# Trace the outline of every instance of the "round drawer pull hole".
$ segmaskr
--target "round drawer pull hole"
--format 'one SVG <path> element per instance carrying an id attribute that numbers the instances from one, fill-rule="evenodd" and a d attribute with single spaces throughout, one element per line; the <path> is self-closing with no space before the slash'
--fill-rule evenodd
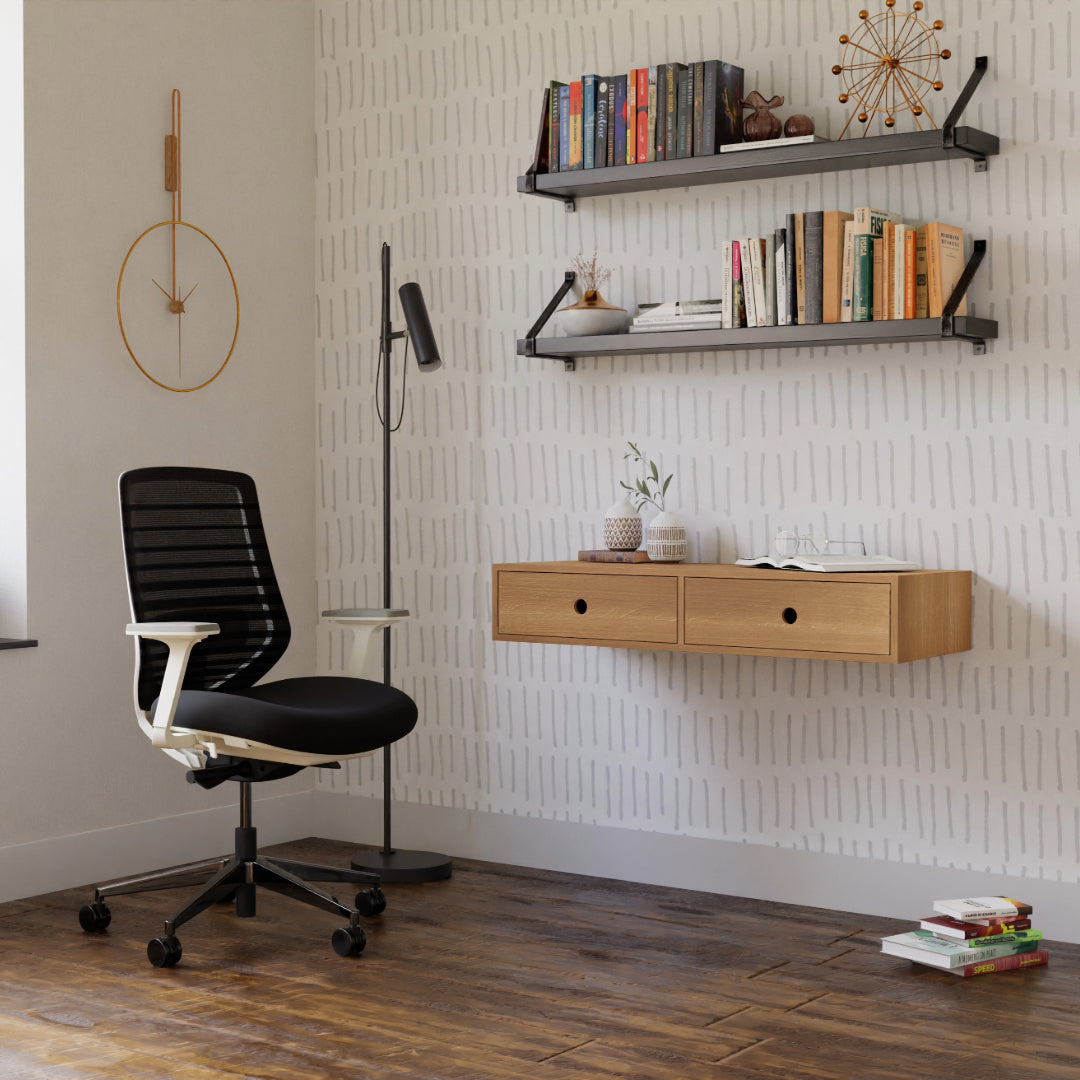
<path id="1" fill-rule="evenodd" d="M 583 599 L 579 599 L 575 601 L 574 606 L 575 611 L 580 614 L 585 614 L 588 606 L 586 601 Z"/>
<path id="2" fill-rule="evenodd" d="M 794 624 L 796 621 L 798 616 L 796 610 L 790 607 L 783 609 L 782 617 L 786 624 Z"/>

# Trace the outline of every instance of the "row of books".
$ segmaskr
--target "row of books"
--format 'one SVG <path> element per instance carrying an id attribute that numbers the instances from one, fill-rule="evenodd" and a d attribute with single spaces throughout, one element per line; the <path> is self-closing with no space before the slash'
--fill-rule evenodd
<path id="1" fill-rule="evenodd" d="M 784 227 L 763 238 L 747 237 L 721 243 L 721 296 L 714 299 L 642 305 L 630 328 L 631 333 L 693 329 L 719 329 L 849 322 L 886 318 L 938 318 L 964 269 L 963 228 L 936 222 L 917 227 L 904 226 L 897 215 L 865 206 L 851 211 L 817 211 L 787 214 Z M 955 314 L 967 313 L 965 297 Z"/>
<path id="2" fill-rule="evenodd" d="M 919 929 L 882 938 L 882 952 L 964 977 L 1016 970 L 1048 964 L 1048 952 L 1040 946 L 1043 932 L 1032 928 L 1030 905 L 1005 897 L 978 897 L 980 898 L 935 901 L 933 905 L 935 915 L 921 920 Z"/>
<path id="3" fill-rule="evenodd" d="M 718 153 L 722 145 L 742 142 L 743 68 L 717 60 L 688 63 L 678 62 L 639 68 L 615 76 L 585 75 L 569 84 L 552 80 L 545 94 L 536 166 L 540 172 L 557 172 L 677 159 Z"/>

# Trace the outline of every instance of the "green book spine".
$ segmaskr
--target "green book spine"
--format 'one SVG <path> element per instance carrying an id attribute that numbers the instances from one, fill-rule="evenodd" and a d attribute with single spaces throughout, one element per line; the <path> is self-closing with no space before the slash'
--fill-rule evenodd
<path id="1" fill-rule="evenodd" d="M 858 234 L 854 238 L 852 321 L 871 321 L 873 291 L 872 268 L 872 237 L 868 234 Z"/>

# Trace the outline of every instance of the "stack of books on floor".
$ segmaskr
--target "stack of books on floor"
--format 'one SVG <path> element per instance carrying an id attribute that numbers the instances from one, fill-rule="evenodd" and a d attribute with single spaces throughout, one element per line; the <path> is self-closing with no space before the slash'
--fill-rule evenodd
<path id="1" fill-rule="evenodd" d="M 882 938 L 882 952 L 965 977 L 1002 972 L 1044 965 L 1048 962 L 1048 952 L 1040 947 L 1042 932 L 1031 927 L 1032 906 L 1006 897 L 981 897 L 972 899 L 944 900 L 932 903 L 935 915 L 922 920 L 918 930 Z"/>

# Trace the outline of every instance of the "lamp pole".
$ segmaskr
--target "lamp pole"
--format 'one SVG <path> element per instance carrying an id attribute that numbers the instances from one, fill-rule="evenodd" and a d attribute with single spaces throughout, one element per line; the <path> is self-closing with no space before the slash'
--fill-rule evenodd
<path id="1" fill-rule="evenodd" d="M 448 856 L 432 852 L 394 850 L 391 840 L 392 767 L 391 745 L 383 746 L 383 846 L 378 852 L 358 852 L 351 860 L 352 868 L 376 872 L 387 882 L 423 882 L 441 880 L 451 876 L 452 860 Z M 381 276 L 382 280 L 380 348 L 382 358 L 383 542 L 383 608 L 391 610 L 391 552 L 392 530 L 391 476 L 391 445 L 390 394 L 391 390 L 390 363 L 393 340 L 407 336 L 405 331 L 393 331 L 391 321 L 390 284 L 390 247 L 384 242 L 381 249 Z M 391 684 L 391 626 L 383 629 L 383 675 L 385 684 Z"/>

